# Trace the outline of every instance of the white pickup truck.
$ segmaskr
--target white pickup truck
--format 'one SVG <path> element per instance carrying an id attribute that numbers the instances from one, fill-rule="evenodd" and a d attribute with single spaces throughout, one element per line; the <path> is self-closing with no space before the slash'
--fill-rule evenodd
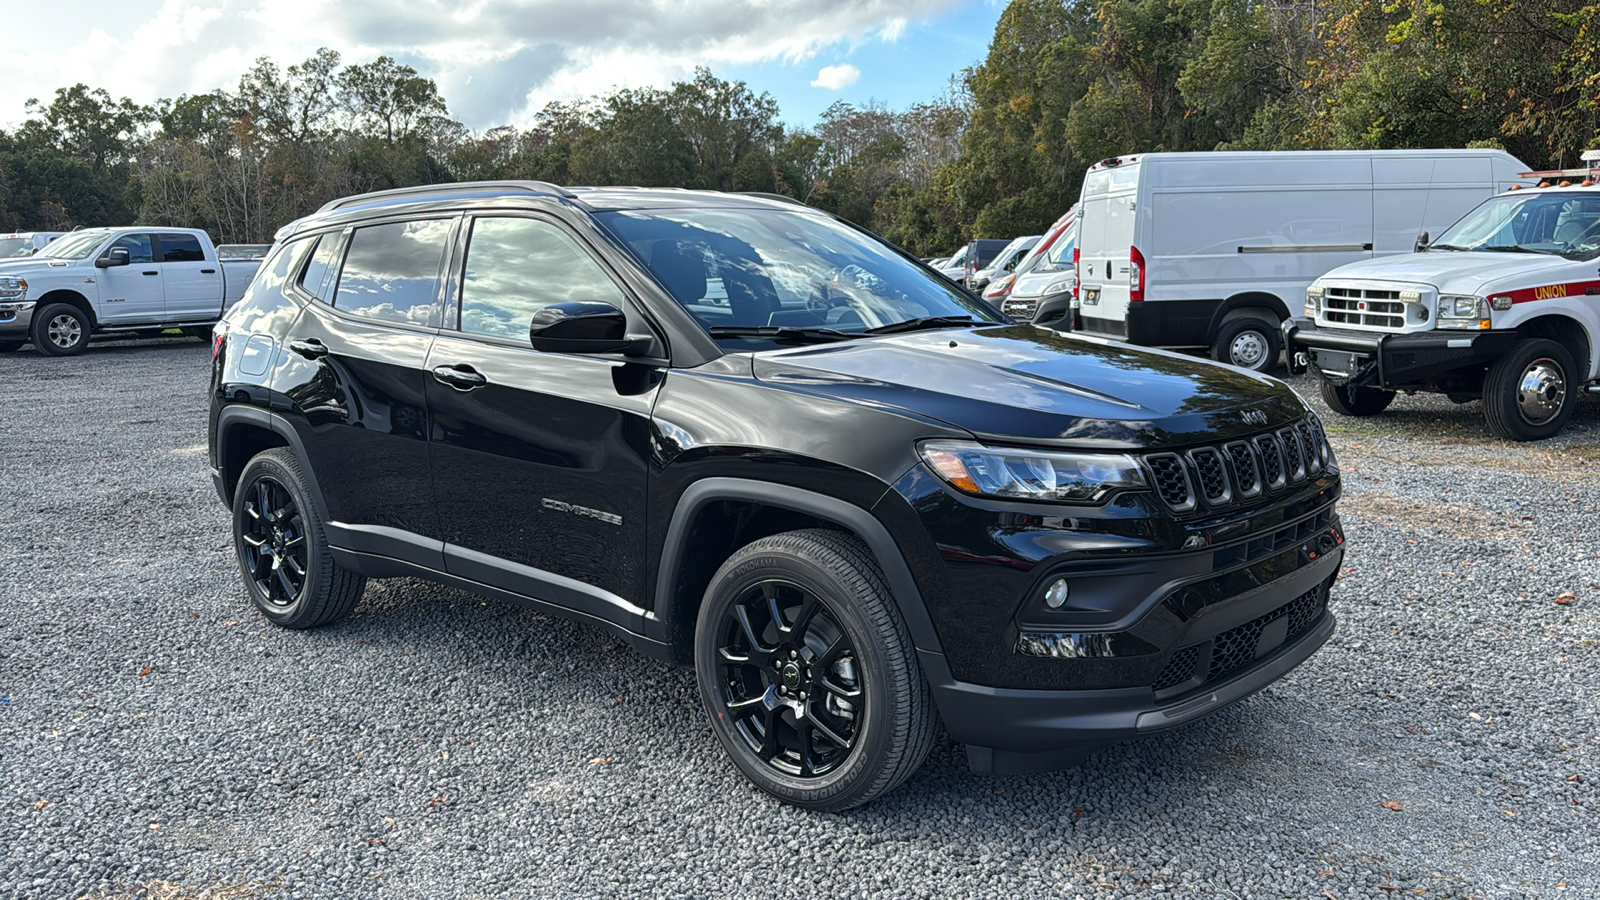
<path id="1" fill-rule="evenodd" d="M 260 260 L 219 260 L 218 251 L 204 230 L 173 228 L 125 227 L 80 230 L 58 238 L 26 259 L 0 260 L 0 352 L 14 351 L 30 340 L 41 353 L 60 356 L 83 352 L 92 334 L 150 333 L 178 327 L 194 337 L 208 338 L 211 326 L 244 294 Z"/>
<path id="2" fill-rule="evenodd" d="M 1586 180 L 1508 191 L 1487 200 L 1418 252 L 1354 263 L 1328 271 L 1307 288 L 1304 315 L 1284 324 L 1293 370 L 1301 360 L 1320 377 L 1323 397 L 1335 411 L 1351 417 L 1382 413 L 1398 391 L 1443 393 L 1459 403 L 1481 399 L 1487 426 L 1502 437 L 1519 441 L 1538 440 L 1557 434 L 1572 416 L 1580 391 L 1600 392 L 1600 186 Z"/>

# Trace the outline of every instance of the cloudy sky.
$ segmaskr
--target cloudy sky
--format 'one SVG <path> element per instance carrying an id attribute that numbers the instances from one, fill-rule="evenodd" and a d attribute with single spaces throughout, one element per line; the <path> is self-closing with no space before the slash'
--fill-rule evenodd
<path id="1" fill-rule="evenodd" d="M 56 88 L 82 82 L 142 102 L 236 85 L 238 76 L 263 54 L 286 66 L 327 45 L 355 63 L 387 54 L 434 78 L 456 117 L 475 129 L 527 122 L 546 102 L 603 93 L 619 87 L 663 86 L 704 64 L 725 80 L 742 80 L 775 96 L 785 121 L 804 125 L 834 101 L 880 100 L 896 108 L 943 94 L 950 76 L 983 57 L 1003 3 L 998 0 L 359 0 L 6 0 L 0 39 L 0 127 L 20 123 L 29 97 L 48 101 Z"/>

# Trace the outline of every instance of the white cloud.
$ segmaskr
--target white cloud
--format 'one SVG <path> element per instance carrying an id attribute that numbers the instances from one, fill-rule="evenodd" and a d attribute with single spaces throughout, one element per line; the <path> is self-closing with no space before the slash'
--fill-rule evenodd
<path id="1" fill-rule="evenodd" d="M 453 111 L 473 127 L 525 123 L 545 104 L 629 87 L 662 86 L 702 65 L 713 69 L 773 62 L 799 64 L 830 48 L 898 40 L 908 22 L 930 20 L 954 8 L 961 0 L 432 0 L 366 0 L 360 3 L 328 3 L 324 0 L 125 0 L 104 3 L 106 14 L 65 18 L 41 4 L 22 4 L 6 13 L 6 28 L 0 31 L 0 125 L 20 122 L 27 97 L 48 101 L 56 88 L 82 82 L 140 102 L 234 86 L 258 56 L 270 56 L 282 67 L 302 61 L 324 44 L 342 53 L 346 62 L 367 62 L 381 53 L 406 61 L 436 80 Z M 837 90 L 860 77 L 855 66 L 827 66 L 818 75 L 817 85 Z"/>
<path id="2" fill-rule="evenodd" d="M 810 82 L 810 86 L 832 90 L 839 90 L 856 82 L 860 76 L 860 71 L 856 66 L 848 64 L 823 67 L 818 73 L 817 78 Z"/>

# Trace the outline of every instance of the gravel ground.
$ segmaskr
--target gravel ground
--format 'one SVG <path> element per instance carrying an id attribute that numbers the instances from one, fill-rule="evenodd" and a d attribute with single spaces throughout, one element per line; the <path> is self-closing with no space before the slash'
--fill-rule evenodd
<path id="1" fill-rule="evenodd" d="M 226 518 L 207 481 L 203 416 L 207 348 L 191 340 L 102 343 L 76 359 L 0 356 L 0 792 L 0 897 L 188 897 L 451 898 L 566 895 L 1268 897 L 1599 897 L 1600 886 L 1600 403 L 1586 401 L 1566 435 L 1538 445 L 1501 444 L 1482 431 L 1478 406 L 1407 397 L 1376 421 L 1328 420 L 1346 473 L 1350 557 L 1333 601 L 1342 626 L 1325 650 L 1277 685 L 1196 725 L 1105 749 L 1071 772 L 998 779 L 968 773 L 959 747 L 942 744 L 914 780 L 871 806 L 843 815 L 806 815 L 757 794 L 721 755 L 696 703 L 692 674 L 642 658 L 595 631 L 412 579 L 373 583 L 352 620 L 308 634 L 273 629 L 248 608 L 231 558 Z"/>

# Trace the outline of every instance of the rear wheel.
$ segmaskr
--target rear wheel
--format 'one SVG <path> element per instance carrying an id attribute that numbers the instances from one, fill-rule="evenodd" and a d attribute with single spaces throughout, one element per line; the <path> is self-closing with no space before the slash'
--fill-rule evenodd
<path id="1" fill-rule="evenodd" d="M 695 638 L 696 667 L 703 701 L 719 740 L 743 775 L 763 790 L 796 806 L 834 812 L 863 804 L 899 785 L 921 765 L 934 742 L 936 723 L 931 694 L 918 665 L 910 638 L 868 549 L 852 537 L 825 530 L 802 530 L 762 538 L 736 552 L 714 575 L 699 613 Z"/>
<path id="2" fill-rule="evenodd" d="M 1276 366 L 1280 350 L 1280 340 L 1277 323 L 1251 317 L 1235 319 L 1223 324 L 1212 347 L 1212 356 L 1215 360 L 1246 369 L 1259 372 L 1269 372 Z"/>
<path id="3" fill-rule="evenodd" d="M 1323 400 L 1335 411 L 1345 416 L 1360 417 L 1372 416 L 1383 412 L 1394 400 L 1396 392 L 1348 384 L 1337 385 L 1323 378 L 1320 382 L 1320 389 Z"/>
<path id="4" fill-rule="evenodd" d="M 308 629 L 343 619 L 353 610 L 365 584 L 365 578 L 340 568 L 331 556 L 321 520 L 312 501 L 298 460 L 288 448 L 276 448 L 257 455 L 246 465 L 234 494 L 233 513 L 236 551 L 245 587 L 255 607 L 274 623 L 287 628 Z"/>
<path id="5" fill-rule="evenodd" d="M 32 339 L 36 348 L 45 354 L 56 356 L 75 355 L 82 352 L 87 346 L 91 329 L 89 317 L 82 309 L 67 303 L 53 303 L 36 312 L 32 327 Z"/>
<path id="6" fill-rule="evenodd" d="M 1485 377 L 1483 399 L 1485 420 L 1492 431 L 1505 438 L 1517 441 L 1541 440 L 1557 434 L 1569 420 L 1575 408 L 1577 383 L 1574 379 L 1575 366 L 1570 352 L 1562 345 L 1547 338 L 1519 341 L 1507 355 L 1491 365 Z"/>

